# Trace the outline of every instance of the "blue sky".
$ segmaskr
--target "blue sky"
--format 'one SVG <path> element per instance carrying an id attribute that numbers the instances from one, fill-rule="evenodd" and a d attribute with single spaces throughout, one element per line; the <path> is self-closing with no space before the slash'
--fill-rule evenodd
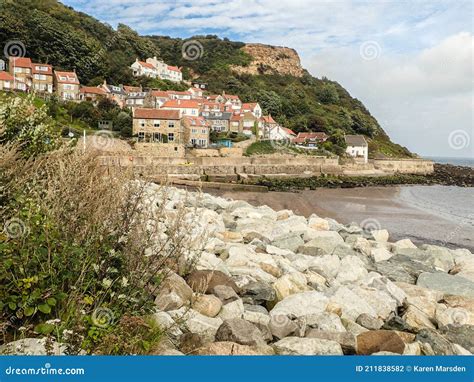
<path id="1" fill-rule="evenodd" d="M 473 5 L 471 1 L 460 0 L 370 1 L 260 0 L 110 0 L 106 1 L 84 0 L 67 0 L 63 2 L 115 27 L 119 22 L 127 24 L 142 34 L 169 35 L 175 37 L 189 37 L 196 34 L 213 34 L 245 42 L 258 42 L 291 47 L 297 50 L 301 57 L 303 66 L 317 77 L 326 76 L 339 82 L 364 103 L 394 140 L 423 155 L 433 155 L 474 157 L 473 92 Z"/>

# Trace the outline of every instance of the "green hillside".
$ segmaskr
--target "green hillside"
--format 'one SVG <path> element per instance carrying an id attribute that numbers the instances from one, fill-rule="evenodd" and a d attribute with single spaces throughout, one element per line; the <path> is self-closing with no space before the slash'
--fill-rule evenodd
<path id="1" fill-rule="evenodd" d="M 231 71 L 230 65 L 247 65 L 252 58 L 242 51 L 243 43 L 220 39 L 216 36 L 198 36 L 191 38 L 200 42 L 203 48 L 202 57 L 193 61 L 185 60 L 182 55 L 183 39 L 158 36 L 140 36 L 126 25 L 119 25 L 117 30 L 83 13 L 75 11 L 54 0 L 5 0 L 0 4 L 0 41 L 20 40 L 25 44 L 27 55 L 35 60 L 52 64 L 61 69 L 76 69 L 82 83 L 95 85 L 106 79 L 109 83 L 139 85 L 149 87 L 159 87 L 163 89 L 184 89 L 184 86 L 175 85 L 166 81 L 133 78 L 128 67 L 137 57 L 144 58 L 157 55 L 169 64 L 182 66 L 185 79 L 197 79 L 208 84 L 208 90 L 217 93 L 224 91 L 239 95 L 244 102 L 257 101 L 262 105 L 265 113 L 270 113 L 279 122 L 296 131 L 325 131 L 333 136 L 333 144 L 338 145 L 344 133 L 363 134 L 369 137 L 370 155 L 399 156 L 411 156 L 410 152 L 405 148 L 393 143 L 375 119 L 358 99 L 353 98 L 339 83 L 324 78 L 320 80 L 307 73 L 301 78 L 289 76 L 264 74 L 256 75 L 238 75 Z"/>

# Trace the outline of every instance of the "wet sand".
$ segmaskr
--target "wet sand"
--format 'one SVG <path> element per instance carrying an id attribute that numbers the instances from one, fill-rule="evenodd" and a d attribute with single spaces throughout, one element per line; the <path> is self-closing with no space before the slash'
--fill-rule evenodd
<path id="1" fill-rule="evenodd" d="M 390 232 L 391 240 L 409 238 L 417 244 L 428 243 L 455 248 L 467 248 L 474 252 L 474 226 L 461 221 L 454 221 L 443 216 L 435 210 L 430 210 L 421 208 L 400 197 L 400 187 L 368 187 L 366 188 L 334 189 L 322 189 L 302 191 L 298 193 L 280 192 L 257 193 L 253 192 L 232 192 L 212 190 L 205 190 L 209 193 L 229 198 L 245 200 L 256 206 L 265 204 L 276 210 L 289 209 L 300 215 L 308 216 L 314 213 L 322 217 L 329 217 L 345 224 L 355 222 L 363 227 L 375 229 L 384 228 Z"/>

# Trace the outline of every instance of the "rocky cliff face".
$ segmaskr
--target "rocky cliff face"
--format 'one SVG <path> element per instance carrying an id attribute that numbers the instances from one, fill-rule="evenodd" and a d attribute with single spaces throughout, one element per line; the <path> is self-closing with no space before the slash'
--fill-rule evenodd
<path id="1" fill-rule="evenodd" d="M 273 46 L 261 44 L 247 44 L 241 49 L 254 58 L 250 65 L 245 67 L 239 66 L 235 66 L 231 69 L 240 74 L 249 74 L 253 75 L 264 74 L 274 74 L 291 75 L 296 77 L 300 77 L 305 73 L 301 66 L 300 59 L 296 51 L 290 48 Z"/>

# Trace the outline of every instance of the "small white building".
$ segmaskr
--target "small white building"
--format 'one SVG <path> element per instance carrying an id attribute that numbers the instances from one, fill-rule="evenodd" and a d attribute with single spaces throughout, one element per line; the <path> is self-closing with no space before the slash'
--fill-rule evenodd
<path id="1" fill-rule="evenodd" d="M 363 158 L 366 164 L 368 160 L 368 144 L 363 135 L 345 135 L 345 141 L 347 146 L 346 153 L 353 157 L 358 158 Z"/>
<path id="2" fill-rule="evenodd" d="M 291 129 L 285 128 L 279 125 L 278 125 L 271 127 L 269 130 L 269 138 L 270 140 L 283 141 L 291 141 L 296 135 Z"/>

